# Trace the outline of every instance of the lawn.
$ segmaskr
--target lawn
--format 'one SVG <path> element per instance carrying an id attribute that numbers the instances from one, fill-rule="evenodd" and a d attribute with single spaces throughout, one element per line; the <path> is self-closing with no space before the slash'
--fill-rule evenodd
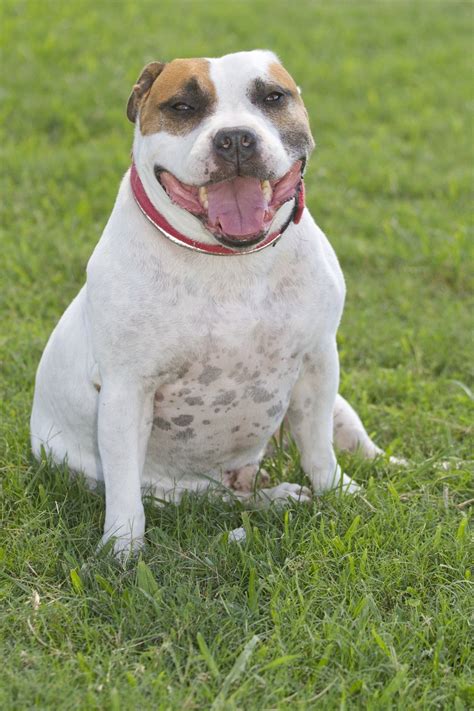
<path id="1" fill-rule="evenodd" d="M 469 502 L 472 498 L 472 241 L 470 218 L 473 155 L 471 119 L 473 4 L 452 2 L 328 2 L 136 0 L 3 0 L 1 8 L 1 253 L 2 257 L 0 567 L 0 707 L 5 711 L 24 709 L 456 709 L 473 708 L 472 586 L 469 555 Z M 346 457 L 344 466 L 364 487 L 361 496 L 317 498 L 311 507 L 252 513 L 212 500 L 187 498 L 179 507 L 147 505 L 148 544 L 140 562 L 122 568 L 108 557 L 94 555 L 104 516 L 103 500 L 65 472 L 33 461 L 29 452 L 28 425 L 35 370 L 50 331 L 84 280 L 86 262 L 110 213 L 120 179 L 129 162 L 132 128 L 125 117 L 125 103 L 138 72 L 148 60 L 219 54 L 259 46 L 275 49 L 302 87 L 318 146 L 307 172 L 308 204 L 337 251 L 348 283 L 347 304 L 339 335 L 342 391 L 356 407 L 380 446 L 411 461 L 406 470 Z M 267 467 L 276 478 L 303 482 L 296 452 L 279 452 Z M 227 531 L 243 525 L 248 535 L 244 545 L 227 542 Z"/>

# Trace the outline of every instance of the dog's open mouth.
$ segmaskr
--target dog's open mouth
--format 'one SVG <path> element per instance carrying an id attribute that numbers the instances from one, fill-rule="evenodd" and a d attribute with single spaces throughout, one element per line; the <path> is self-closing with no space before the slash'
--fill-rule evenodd
<path id="1" fill-rule="evenodd" d="M 268 231 L 276 213 L 284 203 L 296 197 L 300 185 L 303 165 L 303 160 L 298 160 L 283 177 L 277 180 L 263 180 L 253 177 L 236 176 L 232 179 L 209 184 L 200 187 L 187 185 L 165 170 L 155 170 L 157 178 L 172 202 L 201 219 L 206 229 L 210 231 L 218 241 L 230 243 L 234 246 L 248 246 L 261 240 Z"/>

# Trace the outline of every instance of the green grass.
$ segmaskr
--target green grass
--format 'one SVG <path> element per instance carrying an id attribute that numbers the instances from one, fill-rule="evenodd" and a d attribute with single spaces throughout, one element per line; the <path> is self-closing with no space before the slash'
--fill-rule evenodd
<path id="1" fill-rule="evenodd" d="M 450 2 L 273 2 L 251 0 L 226 4 L 218 2 L 76 0 L 69 2 L 3 0 L 2 7 L 1 165 L 2 261 L 1 407 L 0 658 L 0 708 L 5 709 L 310 709 L 472 709 L 472 593 L 467 502 L 472 496 L 472 294 L 469 208 L 472 188 L 472 125 L 470 116 L 473 4 Z M 188 498 L 178 507 L 148 507 L 148 544 L 141 562 L 125 568 L 94 553 L 104 516 L 103 500 L 65 472 L 34 462 L 29 454 L 28 423 L 35 369 L 50 331 L 84 279 L 85 264 L 109 215 L 121 176 L 128 165 L 132 130 L 124 114 L 130 88 L 146 60 L 208 55 L 258 46 L 275 49 L 302 86 L 318 146 L 307 173 L 308 203 L 339 255 L 348 283 L 347 305 L 339 336 L 343 389 L 381 445 L 413 462 L 405 471 L 347 458 L 346 470 L 365 485 L 363 495 L 343 499 L 331 494 L 302 509 L 247 513 L 217 501 Z M 268 464 L 275 478 L 303 481 L 295 452 L 289 451 Z M 245 525 L 249 537 L 243 546 L 227 543 L 226 530 Z M 446 472 L 435 465 L 445 458 L 459 465 Z"/>

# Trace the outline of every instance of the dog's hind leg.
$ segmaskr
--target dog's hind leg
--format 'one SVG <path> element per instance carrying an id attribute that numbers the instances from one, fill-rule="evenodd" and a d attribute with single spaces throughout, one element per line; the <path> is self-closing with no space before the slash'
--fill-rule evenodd
<path id="1" fill-rule="evenodd" d="M 383 450 L 376 445 L 369 436 L 356 412 L 342 396 L 338 394 L 336 398 L 333 417 L 333 439 L 335 448 L 340 451 L 353 452 L 359 451 L 366 459 L 373 459 L 382 454 Z"/>
<path id="2" fill-rule="evenodd" d="M 370 438 L 359 417 L 355 411 L 343 397 L 338 394 L 336 398 L 333 414 L 333 443 L 335 448 L 339 451 L 353 453 L 359 451 L 366 459 L 373 459 L 382 454 L 383 450 L 378 447 Z M 267 447 L 266 456 L 270 457 L 275 455 L 276 449 L 272 440 Z M 279 429 L 274 436 L 278 441 L 282 433 Z M 285 431 L 288 426 L 288 422 L 286 418 L 282 426 Z M 284 447 L 288 444 L 284 439 Z"/>
<path id="3" fill-rule="evenodd" d="M 377 446 L 369 436 L 357 413 L 339 393 L 336 398 L 333 414 L 333 442 L 335 449 L 341 452 L 347 452 L 352 453 L 359 452 L 365 459 L 374 459 L 379 456 L 384 454 L 384 450 Z M 389 461 L 393 464 L 403 466 L 407 464 L 405 459 L 390 456 Z M 268 445 L 266 452 L 266 457 L 271 457 L 275 455 L 276 449 L 272 441 Z M 280 430 L 274 433 L 277 440 L 280 436 Z M 285 419 L 283 427 L 287 426 L 287 420 Z M 288 443 L 284 440 L 284 447 Z"/>

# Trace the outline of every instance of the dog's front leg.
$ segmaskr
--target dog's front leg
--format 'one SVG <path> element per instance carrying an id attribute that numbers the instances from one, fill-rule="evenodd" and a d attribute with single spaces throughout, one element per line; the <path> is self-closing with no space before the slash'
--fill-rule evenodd
<path id="1" fill-rule="evenodd" d="M 105 485 L 106 509 L 103 543 L 115 537 L 114 551 L 117 556 L 125 557 L 142 546 L 145 522 L 141 491 L 141 478 L 153 417 L 153 391 L 138 382 L 131 382 L 124 379 L 104 379 L 102 384 L 99 399 L 98 426 L 98 440 Z"/>
<path id="2" fill-rule="evenodd" d="M 333 447 L 333 414 L 339 380 L 339 364 L 336 344 L 333 342 L 315 352 L 305 356 L 300 376 L 293 390 L 288 413 L 288 420 L 291 433 L 300 451 L 302 467 L 311 482 L 314 491 L 318 493 L 342 486 L 344 491 L 349 492 L 357 490 L 358 486 L 342 473 L 336 459 Z"/>

